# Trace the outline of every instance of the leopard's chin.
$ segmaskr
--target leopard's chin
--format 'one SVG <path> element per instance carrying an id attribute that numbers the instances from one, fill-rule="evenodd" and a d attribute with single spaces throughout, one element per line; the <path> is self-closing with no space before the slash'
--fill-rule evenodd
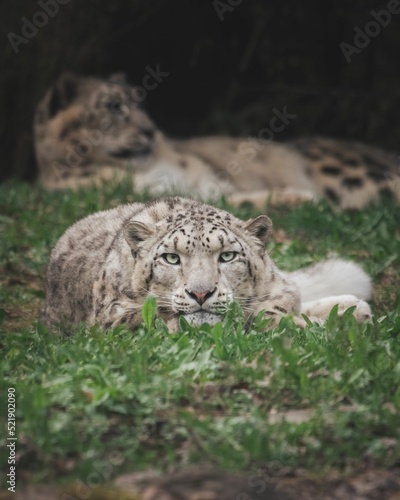
<path id="1" fill-rule="evenodd" d="M 205 311 L 198 311 L 198 312 L 187 314 L 182 315 L 188 322 L 194 326 L 199 326 L 205 323 L 212 325 L 214 325 L 222 320 L 222 317 L 219 315 Z"/>

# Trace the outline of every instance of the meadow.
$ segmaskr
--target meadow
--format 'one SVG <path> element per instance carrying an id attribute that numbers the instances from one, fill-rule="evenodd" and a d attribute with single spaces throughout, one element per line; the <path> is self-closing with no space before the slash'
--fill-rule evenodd
<path id="1" fill-rule="evenodd" d="M 71 481 L 103 470 L 104 481 L 129 470 L 166 469 L 170 466 L 207 463 L 222 469 L 247 472 L 268 466 L 272 476 L 282 471 L 304 469 L 319 476 L 333 471 L 357 471 L 367 463 L 388 468 L 400 460 L 400 433 L 400 212 L 391 199 L 358 212 L 338 213 L 324 202 L 295 207 L 269 207 L 267 212 L 274 224 L 274 234 L 267 248 L 279 267 L 290 271 L 334 255 L 358 261 L 372 276 L 374 284 L 373 321 L 358 326 L 349 311 L 339 319 L 334 308 L 324 326 L 311 323 L 302 331 L 287 317 L 276 327 L 266 331 L 266 321 L 259 317 L 247 332 L 241 309 L 233 303 L 221 324 L 193 327 L 182 321 L 179 333 L 169 333 L 164 323 L 155 317 L 154 305 L 150 300 L 143 308 L 143 323 L 134 333 L 123 326 L 104 334 L 99 328 L 78 327 L 72 336 L 63 337 L 46 329 L 37 319 L 44 296 L 44 275 L 51 248 L 69 226 L 83 216 L 118 204 L 144 200 L 127 184 L 107 185 L 100 191 L 91 188 L 85 191 L 50 193 L 29 184 L 14 181 L 0 186 L 0 410 L 1 428 L 6 429 L 7 388 L 15 387 L 18 480 L 27 483 Z M 217 205 L 244 219 L 259 214 L 253 207 L 232 208 L 222 199 Z M 1 470 L 7 466 L 7 454 L 1 453 Z M 6 433 L 0 437 L 1 450 L 5 450 Z"/>

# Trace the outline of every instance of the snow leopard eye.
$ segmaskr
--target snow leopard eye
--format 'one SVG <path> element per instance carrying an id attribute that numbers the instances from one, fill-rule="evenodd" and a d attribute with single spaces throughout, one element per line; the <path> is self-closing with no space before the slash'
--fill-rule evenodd
<path id="1" fill-rule="evenodd" d="M 224 252 L 220 254 L 219 261 L 224 263 L 231 262 L 237 256 L 237 252 L 230 251 L 232 252 Z"/>
<path id="2" fill-rule="evenodd" d="M 176 265 L 180 264 L 180 259 L 179 255 L 172 253 L 166 253 L 162 255 L 163 259 L 168 263 L 172 265 Z"/>
<path id="3" fill-rule="evenodd" d="M 120 99 L 113 99 L 109 101 L 105 104 L 105 105 L 108 111 L 109 111 L 114 114 L 120 114 L 123 112 L 122 107 L 122 103 Z"/>

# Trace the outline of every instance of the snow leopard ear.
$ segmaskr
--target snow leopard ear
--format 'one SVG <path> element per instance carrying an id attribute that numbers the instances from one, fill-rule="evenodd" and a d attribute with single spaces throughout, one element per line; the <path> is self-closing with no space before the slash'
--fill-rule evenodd
<path id="1" fill-rule="evenodd" d="M 124 236 L 127 242 L 132 249 L 136 248 L 138 244 L 144 241 L 154 234 L 154 230 L 150 225 L 137 221 L 130 221 L 125 225 L 124 230 Z"/>
<path id="2" fill-rule="evenodd" d="M 256 218 L 248 220 L 244 225 L 243 229 L 258 239 L 263 243 L 267 241 L 272 232 L 272 223 L 270 219 L 265 215 L 261 215 Z"/>
<path id="3" fill-rule="evenodd" d="M 60 77 L 50 92 L 49 102 L 48 107 L 48 113 L 50 118 L 56 115 L 61 110 L 66 108 L 76 96 L 77 92 L 77 88 L 79 83 L 79 78 L 74 75 L 70 73 L 63 73 Z"/>

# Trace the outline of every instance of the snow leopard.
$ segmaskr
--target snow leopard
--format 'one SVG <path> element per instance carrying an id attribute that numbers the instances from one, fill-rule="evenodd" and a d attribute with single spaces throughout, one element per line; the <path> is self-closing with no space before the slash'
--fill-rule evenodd
<path id="1" fill-rule="evenodd" d="M 312 321 L 323 323 L 334 305 L 338 305 L 338 314 L 355 305 L 354 315 L 359 323 L 371 318 L 371 311 L 367 301 L 371 296 L 371 278 L 357 263 L 339 259 L 330 259 L 293 272 L 282 271 L 273 262 L 265 247 L 272 230 L 272 222 L 265 214 L 244 222 L 225 211 L 199 201 L 177 197 L 169 197 L 145 203 L 132 203 L 90 215 L 71 226 L 61 237 L 52 251 L 47 271 L 45 304 L 43 310 L 43 321 L 50 327 L 84 324 L 91 326 L 98 324 L 105 330 L 124 325 L 133 330 L 142 322 L 141 310 L 148 296 L 156 298 L 158 317 L 164 320 L 171 331 L 178 330 L 180 315 L 193 325 L 215 324 L 222 319 L 230 303 L 239 303 L 249 321 L 260 313 L 268 320 L 269 327 L 276 325 L 283 316 L 291 315 L 299 326 L 307 325 L 302 314 L 306 314 Z"/>

